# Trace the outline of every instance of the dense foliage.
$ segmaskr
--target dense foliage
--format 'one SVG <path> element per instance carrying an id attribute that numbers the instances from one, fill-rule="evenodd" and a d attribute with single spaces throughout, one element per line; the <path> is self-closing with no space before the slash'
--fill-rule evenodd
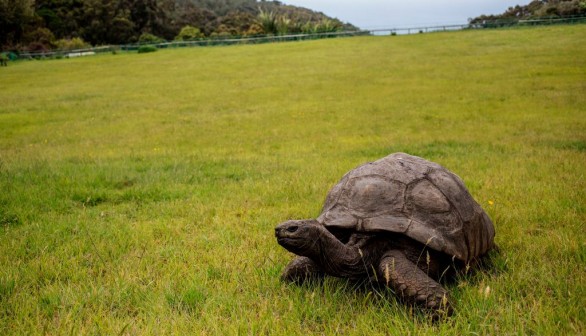
<path id="1" fill-rule="evenodd" d="M 521 6 L 509 7 L 504 13 L 497 15 L 482 15 L 471 20 L 471 23 L 481 23 L 487 21 L 503 20 L 504 21 L 533 19 L 570 16 L 575 15 L 586 15 L 586 0 L 534 0 L 527 5 Z"/>
<path id="2" fill-rule="evenodd" d="M 232 35 L 276 34 L 317 31 L 329 31 L 355 27 L 308 9 L 283 4 L 277 1 L 234 0 L 57 0 L 0 0 L 0 47 L 7 49 L 17 49 L 33 51 L 49 49 L 65 43 L 59 40 L 81 39 L 93 45 L 133 43 L 138 41 L 141 35 L 149 34 L 164 40 L 183 39 L 193 37 Z M 185 27 L 196 28 L 199 33 L 189 29 L 180 34 Z M 274 26 L 267 25 L 267 17 L 273 20 Z"/>

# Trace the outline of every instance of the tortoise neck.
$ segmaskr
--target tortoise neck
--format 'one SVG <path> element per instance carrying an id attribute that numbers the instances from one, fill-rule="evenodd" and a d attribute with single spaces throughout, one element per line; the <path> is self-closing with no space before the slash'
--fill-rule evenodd
<path id="1" fill-rule="evenodd" d="M 322 267 L 325 272 L 331 275 L 341 277 L 352 277 L 362 275 L 366 273 L 368 269 L 368 256 L 357 247 L 351 244 L 344 244 L 324 227 L 320 227 L 320 232 L 316 246 L 317 248 L 312 251 L 312 255 L 308 256 Z"/>

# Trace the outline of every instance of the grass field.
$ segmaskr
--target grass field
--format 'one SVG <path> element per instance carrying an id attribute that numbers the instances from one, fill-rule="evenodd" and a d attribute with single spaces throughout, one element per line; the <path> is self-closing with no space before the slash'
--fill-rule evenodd
<path id="1" fill-rule="evenodd" d="M 252 334 L 405 335 L 409 334 L 578 335 L 586 333 L 586 43 L 586 25 L 526 29 L 458 32 L 386 37 L 363 37 L 264 45 L 178 49 L 146 54 L 117 54 L 67 60 L 17 62 L 0 71 L 0 335 L 46 334 L 160 335 L 165 334 Z M 276 244 L 272 228 L 284 219 L 317 217 L 328 189 L 356 165 L 400 150 L 439 162 L 463 178 L 475 198 L 494 219 L 500 251 L 492 269 L 465 277 L 451 289 L 456 313 L 447 321 L 432 323 L 428 317 L 397 302 L 392 295 L 353 288 L 343 280 L 333 279 L 299 288 L 279 282 L 280 272 L 292 256 Z"/>

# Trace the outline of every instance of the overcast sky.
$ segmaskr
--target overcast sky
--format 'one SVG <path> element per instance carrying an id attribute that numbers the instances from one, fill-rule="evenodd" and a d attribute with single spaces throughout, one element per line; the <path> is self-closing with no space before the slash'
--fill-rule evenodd
<path id="1" fill-rule="evenodd" d="M 283 0 L 282 3 L 303 7 L 322 12 L 328 16 L 337 18 L 344 22 L 348 22 L 363 29 L 388 28 L 401 28 L 438 25 L 439 24 L 466 24 L 468 19 L 483 14 L 498 14 L 502 13 L 511 6 L 528 4 L 531 0 L 404 0 L 366 0 L 362 1 L 354 0 Z"/>

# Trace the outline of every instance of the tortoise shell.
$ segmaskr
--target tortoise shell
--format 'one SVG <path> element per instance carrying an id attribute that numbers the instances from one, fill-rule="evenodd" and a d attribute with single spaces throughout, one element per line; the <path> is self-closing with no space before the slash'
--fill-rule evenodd
<path id="1" fill-rule="evenodd" d="M 435 250 L 443 252 L 465 262 L 482 255 L 492 248 L 495 233 L 493 223 L 477 202 L 473 199 L 460 178 L 440 165 L 421 158 L 403 153 L 395 153 L 374 162 L 364 164 L 347 173 L 328 193 L 322 212 L 316 221 L 329 228 L 348 229 L 358 232 L 391 232 L 403 234 Z"/>

